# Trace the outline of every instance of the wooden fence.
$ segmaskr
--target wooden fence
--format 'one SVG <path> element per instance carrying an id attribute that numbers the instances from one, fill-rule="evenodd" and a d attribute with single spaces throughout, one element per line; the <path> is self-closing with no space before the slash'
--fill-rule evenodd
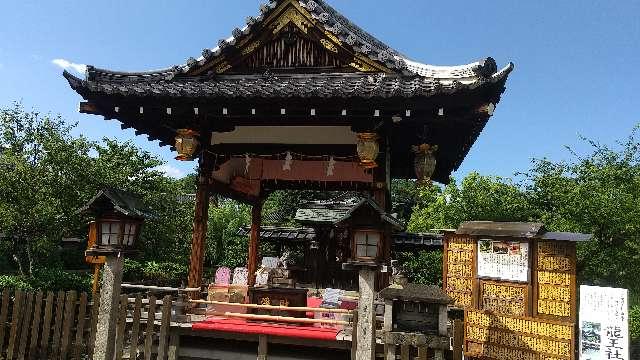
<path id="1" fill-rule="evenodd" d="M 0 359 L 12 360 L 17 359 L 82 359 L 91 354 L 93 341 L 91 334 L 95 334 L 95 329 L 97 321 L 97 308 L 89 301 L 86 292 L 79 295 L 74 291 L 64 292 L 29 292 L 18 290 L 1 289 L 2 293 L 0 300 Z"/>
<path id="2" fill-rule="evenodd" d="M 172 307 L 174 303 L 170 294 L 159 300 L 153 294 L 145 298 L 140 293 L 133 297 L 124 293 L 120 298 L 120 302 L 116 333 L 115 360 L 126 359 L 144 359 L 173 360 L 177 359 L 177 349 L 178 343 L 177 333 L 170 334 L 170 329 L 172 322 Z"/>
<path id="3" fill-rule="evenodd" d="M 31 292 L 16 290 L 0 289 L 0 360 L 29 359 L 92 359 L 98 315 L 97 298 L 90 302 L 87 293 L 65 292 Z M 179 343 L 179 331 L 171 331 L 173 327 L 179 326 L 184 301 L 174 301 L 169 294 L 160 300 L 153 295 L 132 294 L 123 294 L 120 298 L 116 331 L 114 339 L 115 359 L 176 360 Z M 385 353 L 378 356 L 389 359 L 399 355 L 401 359 L 417 358 L 422 359 L 430 358 L 433 350 L 446 348 L 444 344 L 433 344 L 419 340 L 406 338 L 398 340 L 394 339 L 385 339 Z M 456 321 L 453 327 L 453 360 L 462 360 L 462 321 Z M 353 311 L 351 323 L 355 329 L 358 319 L 357 312 Z M 357 342 L 354 331 L 352 341 L 353 351 Z M 445 352 L 449 352 L 448 343 Z"/>
<path id="4" fill-rule="evenodd" d="M 34 292 L 17 290 L 1 289 L 0 302 L 0 360 L 29 359 L 92 359 L 98 315 L 98 307 L 93 305 L 97 299 L 91 302 L 86 293 L 68 292 Z M 145 298 L 140 294 L 134 296 L 123 294 L 120 299 L 115 341 L 115 359 L 175 360 L 177 353 L 177 339 L 169 336 L 173 302 L 171 296 L 166 296 L 159 301 L 154 295 Z"/>

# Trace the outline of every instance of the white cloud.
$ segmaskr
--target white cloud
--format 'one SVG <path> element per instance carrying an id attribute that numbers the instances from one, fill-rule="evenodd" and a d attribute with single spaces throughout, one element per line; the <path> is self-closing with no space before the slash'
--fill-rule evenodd
<path id="1" fill-rule="evenodd" d="M 166 176 L 174 178 L 180 178 L 184 176 L 184 171 L 170 165 L 162 165 L 155 168 L 155 169 L 165 174 Z"/>
<path id="2" fill-rule="evenodd" d="M 63 69 L 67 70 L 71 69 L 78 73 L 84 74 L 84 73 L 86 69 L 86 65 L 84 64 L 80 64 L 74 63 L 64 59 L 58 59 L 60 58 L 56 59 L 53 59 L 52 62 L 55 65 Z"/>

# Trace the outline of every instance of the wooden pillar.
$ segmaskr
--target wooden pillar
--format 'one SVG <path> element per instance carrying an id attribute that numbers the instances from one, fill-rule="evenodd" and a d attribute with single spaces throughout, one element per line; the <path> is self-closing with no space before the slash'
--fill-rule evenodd
<path id="1" fill-rule="evenodd" d="M 196 193 L 195 206 L 193 225 L 192 242 L 189 271 L 188 280 L 188 287 L 193 288 L 200 288 L 202 284 L 204 255 L 207 232 L 209 203 L 210 191 L 209 180 L 212 168 L 211 163 L 211 157 L 207 152 L 203 152 L 200 158 L 200 162 L 198 172 L 198 181 Z M 200 298 L 200 293 L 191 293 L 190 298 Z"/>
<path id="2" fill-rule="evenodd" d="M 260 235 L 261 221 L 262 201 L 258 201 L 253 205 L 251 215 L 251 227 L 248 251 L 248 259 L 247 263 L 248 273 L 248 286 L 255 286 L 256 275 L 255 274 L 257 270 L 258 260 L 259 241 Z"/>
<path id="3" fill-rule="evenodd" d="M 258 342 L 258 353 L 257 360 L 267 360 L 268 358 L 268 348 L 267 335 L 259 335 Z"/>
<path id="4" fill-rule="evenodd" d="M 382 145 L 383 152 L 379 164 L 381 165 L 374 169 L 374 187 L 372 191 L 372 197 L 381 209 L 390 215 L 392 209 L 391 192 L 391 151 L 389 138 L 385 136 L 385 141 Z M 385 224 L 383 234 L 382 259 L 383 263 L 389 266 L 391 261 L 392 241 L 392 228 L 390 224 Z M 389 273 L 379 273 L 376 278 L 376 292 L 389 285 Z"/>

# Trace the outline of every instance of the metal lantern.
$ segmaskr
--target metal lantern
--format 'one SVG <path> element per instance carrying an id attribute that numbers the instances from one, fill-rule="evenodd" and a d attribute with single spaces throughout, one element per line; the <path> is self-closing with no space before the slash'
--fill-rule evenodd
<path id="1" fill-rule="evenodd" d="M 193 160 L 194 156 L 199 145 L 198 137 L 199 133 L 193 130 L 187 129 L 178 129 L 177 134 L 175 138 L 175 147 L 178 154 L 175 159 L 182 161 L 188 161 Z"/>
<path id="2" fill-rule="evenodd" d="M 376 160 L 378 156 L 379 150 L 379 146 L 378 142 L 379 136 L 375 133 L 357 133 L 357 150 L 358 156 L 360 160 L 360 165 L 366 168 L 373 168 L 377 167 Z"/>
<path id="3" fill-rule="evenodd" d="M 431 178 L 434 172 L 436 165 L 436 159 L 434 153 L 438 149 L 438 145 L 420 144 L 422 145 L 413 146 L 412 148 L 415 154 L 414 165 L 418 185 L 423 185 L 431 183 Z"/>

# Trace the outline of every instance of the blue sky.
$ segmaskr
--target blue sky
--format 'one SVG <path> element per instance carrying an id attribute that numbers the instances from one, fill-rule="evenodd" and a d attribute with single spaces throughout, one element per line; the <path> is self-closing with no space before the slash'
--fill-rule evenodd
<path id="1" fill-rule="evenodd" d="M 533 1 L 440 1 L 396 0 L 392 1 L 328 0 L 343 14 L 394 48 L 418 61 L 439 65 L 465 64 L 487 56 L 495 57 L 500 68 L 510 60 L 517 64 L 495 114 L 455 176 L 459 178 L 471 171 L 504 176 L 528 169 L 531 158 L 567 159 L 570 155 L 563 146 L 573 146 L 579 153 L 589 150 L 578 138 L 579 134 L 610 144 L 627 135 L 640 118 L 638 109 L 640 89 L 640 1 L 537 0 Z M 61 76 L 61 65 L 86 64 L 120 70 L 148 70 L 184 63 L 189 56 L 198 57 L 204 47 L 214 47 L 219 39 L 228 37 L 234 27 L 243 27 L 245 16 L 258 14 L 259 0 L 126 1 L 59 1 L 3 0 L 0 7 L 0 108 L 20 99 L 26 107 L 61 114 L 70 121 L 78 121 L 77 132 L 95 140 L 106 136 L 128 139 L 169 161 L 166 168 L 170 175 L 178 176 L 190 171 L 194 164 L 174 161 L 169 149 L 134 135 L 133 130 L 121 131 L 118 122 L 76 113 L 80 97 L 71 90 Z"/>

